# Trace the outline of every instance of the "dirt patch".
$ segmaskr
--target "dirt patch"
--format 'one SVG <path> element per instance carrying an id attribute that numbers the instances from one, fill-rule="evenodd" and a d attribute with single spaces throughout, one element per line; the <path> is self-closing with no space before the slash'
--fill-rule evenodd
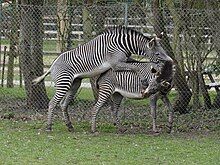
<path id="1" fill-rule="evenodd" d="M 174 132 L 181 133 L 186 133 L 193 134 L 196 132 L 203 132 L 207 133 L 220 130 L 220 110 L 216 109 L 211 110 L 203 110 L 182 115 L 176 113 L 174 119 Z M 151 131 L 152 127 L 150 111 L 148 108 L 139 106 L 133 106 L 122 106 L 119 112 L 120 120 L 123 126 L 127 130 L 123 133 L 134 134 L 139 133 L 143 133 L 154 136 L 157 135 Z M 17 120 L 21 121 L 38 120 L 47 121 L 47 109 L 40 109 L 42 110 L 28 108 L 25 103 L 25 100 L 4 99 L 0 101 L 0 118 L 2 119 Z M 90 121 L 91 117 L 91 109 L 95 102 L 84 100 L 77 100 L 74 105 L 69 106 L 69 110 L 70 116 L 72 121 L 77 122 Z M 165 133 L 167 130 L 167 123 L 168 119 L 167 115 L 168 113 L 162 109 L 163 107 L 157 109 L 157 127 L 160 133 Z M 111 111 L 108 105 L 105 105 L 100 111 L 97 117 L 98 123 L 107 123 L 114 124 L 113 116 Z M 63 115 L 60 109 L 56 108 L 54 111 L 55 118 L 63 119 Z"/>

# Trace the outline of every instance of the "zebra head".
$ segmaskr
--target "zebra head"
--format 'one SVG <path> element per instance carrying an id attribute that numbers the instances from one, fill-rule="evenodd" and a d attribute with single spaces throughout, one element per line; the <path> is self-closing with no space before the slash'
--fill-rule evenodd
<path id="1" fill-rule="evenodd" d="M 145 56 L 151 60 L 149 61 L 158 62 L 158 61 L 160 62 L 173 61 L 171 57 L 168 56 L 168 55 L 161 45 L 160 42 L 162 38 L 163 34 L 163 31 L 160 35 L 151 37 L 146 37 L 148 40 L 144 42 L 143 43 L 140 47 L 141 51 L 143 54 Z"/>
<path id="2" fill-rule="evenodd" d="M 145 97 L 149 97 L 149 96 L 158 92 L 160 92 L 162 94 L 167 94 L 171 89 L 173 85 L 173 80 L 175 72 L 175 65 L 170 61 L 166 61 L 162 66 L 161 70 L 158 70 L 159 66 L 156 70 L 154 67 L 151 69 L 151 71 L 154 75 L 155 73 L 155 77 L 150 80 L 149 84 L 143 93 L 143 94 Z"/>

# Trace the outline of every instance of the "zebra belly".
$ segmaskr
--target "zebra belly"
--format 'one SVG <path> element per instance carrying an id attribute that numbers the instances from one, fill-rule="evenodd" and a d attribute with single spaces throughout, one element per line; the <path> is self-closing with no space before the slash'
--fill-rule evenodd
<path id="1" fill-rule="evenodd" d="M 98 67 L 95 68 L 95 69 L 88 71 L 80 73 L 75 74 L 74 77 L 77 78 L 77 77 L 82 78 L 87 78 L 91 77 L 96 76 L 110 69 L 111 68 L 111 64 L 108 62 L 104 62 L 103 64 Z"/>
<path id="2" fill-rule="evenodd" d="M 116 88 L 115 91 L 116 92 L 120 93 L 122 96 L 129 98 L 136 99 L 140 99 L 144 98 L 142 94 L 139 92 L 130 92 L 120 89 Z"/>

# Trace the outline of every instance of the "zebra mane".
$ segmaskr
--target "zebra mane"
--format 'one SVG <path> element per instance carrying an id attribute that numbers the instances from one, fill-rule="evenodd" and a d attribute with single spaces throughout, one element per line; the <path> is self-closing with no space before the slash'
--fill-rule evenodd
<path id="1" fill-rule="evenodd" d="M 106 29 L 106 30 L 101 33 L 102 34 L 107 34 L 111 33 L 109 34 L 118 33 L 120 32 L 121 34 L 128 33 L 140 35 L 148 39 L 149 41 L 151 38 L 150 36 L 146 36 L 144 35 L 140 32 L 136 30 L 129 27 L 121 26 L 112 26 L 114 27 L 110 27 Z"/>
<path id="2" fill-rule="evenodd" d="M 164 65 L 161 70 L 161 76 L 160 74 L 159 79 L 164 80 L 171 80 L 173 77 L 174 72 L 173 74 L 174 70 L 173 69 L 173 62 L 169 61 L 166 61 L 164 64 Z"/>

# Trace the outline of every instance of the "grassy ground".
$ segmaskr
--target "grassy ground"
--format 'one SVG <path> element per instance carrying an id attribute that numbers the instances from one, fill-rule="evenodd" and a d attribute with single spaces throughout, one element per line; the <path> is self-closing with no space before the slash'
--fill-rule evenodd
<path id="1" fill-rule="evenodd" d="M 54 130 L 52 133 L 47 133 L 42 130 L 43 121 L 28 121 L 0 120 L 0 130 L 1 134 L 0 139 L 0 164 L 127 164 L 200 164 L 209 165 L 219 164 L 220 158 L 220 145 L 219 132 L 211 133 L 206 135 L 202 134 L 172 134 L 174 135 L 162 134 L 159 136 L 153 136 L 145 134 L 128 134 L 120 135 L 114 134 L 114 129 L 107 125 L 100 128 L 102 133 L 95 136 L 89 133 L 88 134 L 89 127 L 88 123 L 76 124 L 76 133 L 68 133 L 60 120 L 56 122 Z"/>
<path id="2" fill-rule="evenodd" d="M 219 164 L 220 160 L 220 111 L 216 109 L 205 111 L 204 110 L 192 111 L 188 114 L 182 115 L 175 114 L 174 123 L 174 133 L 170 134 L 165 133 L 167 118 L 167 113 L 163 108 L 163 104 L 159 103 L 157 124 L 158 128 L 162 130 L 160 135 L 156 136 L 151 133 L 151 123 L 150 112 L 146 108 L 147 100 L 138 101 L 130 100 L 126 100 L 121 111 L 121 119 L 123 126 L 129 130 L 122 135 L 115 134 L 116 130 L 109 118 L 110 115 L 104 110 L 100 111 L 97 124 L 100 134 L 94 136 L 90 132 L 90 125 L 88 115 L 89 109 L 92 105 L 91 91 L 83 89 L 78 97 L 82 100 L 90 101 L 88 105 L 84 102 L 77 101 L 77 105 L 72 105 L 70 109 L 71 120 L 73 121 L 75 129 L 75 133 L 69 133 L 61 120 L 62 113 L 55 111 L 55 120 L 52 134 L 45 132 L 46 111 L 37 112 L 31 109 L 25 108 L 25 97 L 24 89 L 20 88 L 6 89 L 8 88 L 0 88 L 0 157 L 0 164 L 65 164 L 141 164 L 200 164 L 209 165 Z M 172 92 L 169 97 L 173 101 L 176 96 L 176 92 Z M 53 93 L 53 88 L 48 88 L 48 94 L 50 98 Z"/>

